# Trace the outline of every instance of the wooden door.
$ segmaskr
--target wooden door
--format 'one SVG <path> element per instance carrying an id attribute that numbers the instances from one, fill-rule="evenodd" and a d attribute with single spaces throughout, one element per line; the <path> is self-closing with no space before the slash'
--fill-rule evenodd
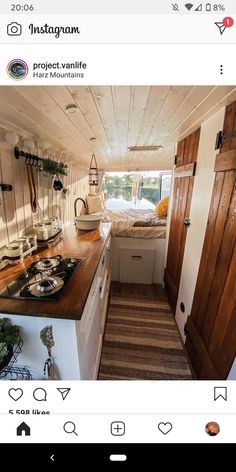
<path id="1" fill-rule="evenodd" d="M 186 347 L 198 379 L 226 379 L 236 354 L 236 239 L 236 139 L 228 139 L 221 145 L 220 152 L 216 157 L 215 166 L 215 179 L 207 227 L 195 292 L 191 314 L 187 321 L 187 330 Z M 226 112 L 223 134 L 229 136 L 236 130 L 236 101 L 226 108 Z"/>
<path id="2" fill-rule="evenodd" d="M 176 161 L 176 167 L 174 171 L 174 180 L 173 199 L 168 249 L 167 262 L 164 278 L 165 283 L 165 287 L 170 304 L 174 313 L 176 307 L 183 259 L 187 230 L 188 226 L 183 223 L 184 218 L 189 218 L 189 216 L 196 165 L 200 133 L 200 128 L 179 143 L 178 142 Z"/>

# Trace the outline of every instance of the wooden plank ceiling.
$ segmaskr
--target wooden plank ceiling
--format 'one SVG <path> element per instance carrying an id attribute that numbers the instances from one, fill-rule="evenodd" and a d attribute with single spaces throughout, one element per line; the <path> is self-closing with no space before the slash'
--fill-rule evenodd
<path id="1" fill-rule="evenodd" d="M 1 86 L 0 91 L 0 127 L 7 130 L 13 130 L 23 137 L 32 138 L 35 142 L 39 139 L 46 141 L 48 148 L 67 153 L 66 160 L 71 163 L 76 163 L 88 169 L 92 153 L 95 153 L 99 168 L 107 171 L 124 170 L 165 170 L 173 167 L 175 148 L 176 141 L 183 139 L 220 108 L 236 99 L 236 88 L 229 86 L 94 86 L 51 86 L 45 87 L 15 86 L 7 87 Z M 164 146 L 157 151 L 128 151 L 129 146 L 153 146 L 159 145 Z M 76 114 L 67 114 L 66 106 L 74 104 L 79 108 Z"/>

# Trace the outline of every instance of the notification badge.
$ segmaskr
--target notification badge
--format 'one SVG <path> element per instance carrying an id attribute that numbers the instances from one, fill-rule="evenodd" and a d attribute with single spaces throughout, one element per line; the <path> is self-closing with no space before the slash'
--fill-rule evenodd
<path id="1" fill-rule="evenodd" d="M 226 29 L 232 27 L 234 25 L 234 21 L 232 17 L 226 17 L 220 22 L 215 22 L 215 24 L 219 29 L 221 35 L 223 34 Z"/>
<path id="2" fill-rule="evenodd" d="M 14 80 L 21 80 L 25 78 L 28 74 L 28 66 L 26 62 L 21 59 L 14 59 L 8 63 L 7 68 L 7 72 L 9 77 Z"/>

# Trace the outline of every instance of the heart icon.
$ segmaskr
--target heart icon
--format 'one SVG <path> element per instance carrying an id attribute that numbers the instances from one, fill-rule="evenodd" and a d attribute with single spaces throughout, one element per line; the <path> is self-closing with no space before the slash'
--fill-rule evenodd
<path id="1" fill-rule="evenodd" d="M 20 388 L 16 388 L 18 389 L 11 388 L 8 392 L 9 396 L 15 401 L 18 401 L 23 395 L 23 390 Z"/>
<path id="2" fill-rule="evenodd" d="M 158 424 L 158 429 L 165 435 L 169 433 L 172 429 L 172 424 L 169 422 L 163 423 L 165 422 L 162 422 Z"/>

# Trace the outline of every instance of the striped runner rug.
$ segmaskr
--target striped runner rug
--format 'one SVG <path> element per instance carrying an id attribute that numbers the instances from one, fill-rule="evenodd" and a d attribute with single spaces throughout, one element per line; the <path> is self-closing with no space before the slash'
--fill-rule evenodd
<path id="1" fill-rule="evenodd" d="M 192 376 L 191 372 L 174 318 L 171 312 L 167 301 L 160 300 L 131 298 L 112 295 L 109 306 L 99 373 L 98 380 L 191 380 Z"/>

